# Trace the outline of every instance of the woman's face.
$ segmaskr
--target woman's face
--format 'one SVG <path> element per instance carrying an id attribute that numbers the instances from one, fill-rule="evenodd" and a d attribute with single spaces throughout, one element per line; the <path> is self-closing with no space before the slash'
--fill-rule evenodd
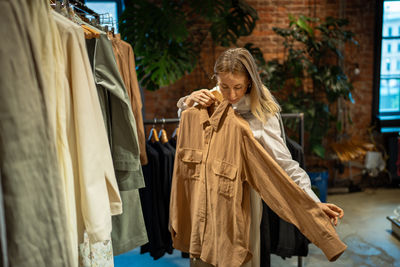
<path id="1" fill-rule="evenodd" d="M 218 81 L 218 85 L 225 100 L 229 100 L 229 103 L 234 104 L 238 102 L 245 94 L 247 90 L 249 83 L 248 79 L 246 74 L 240 73 L 233 73 L 225 72 L 223 73 L 219 73 L 217 77 Z"/>

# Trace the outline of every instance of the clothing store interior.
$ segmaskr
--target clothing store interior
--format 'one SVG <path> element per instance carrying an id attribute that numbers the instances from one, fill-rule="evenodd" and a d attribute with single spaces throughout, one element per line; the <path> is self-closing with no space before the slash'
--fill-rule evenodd
<path id="1" fill-rule="evenodd" d="M 0 0 L 0 77 L 0 267 L 128 267 L 132 266 L 193 267 L 295 267 L 355 266 L 400 267 L 400 1 L 389 0 L 106 0 Z"/>

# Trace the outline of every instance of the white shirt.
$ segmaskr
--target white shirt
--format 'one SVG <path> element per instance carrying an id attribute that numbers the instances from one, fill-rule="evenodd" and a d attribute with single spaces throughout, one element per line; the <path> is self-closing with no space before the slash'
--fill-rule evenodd
<path id="1" fill-rule="evenodd" d="M 292 157 L 283 137 L 279 121 L 279 115 L 271 117 L 264 124 L 251 113 L 250 104 L 251 103 L 250 96 L 245 94 L 238 103 L 233 104 L 233 109 L 237 111 L 248 123 L 255 137 L 258 141 L 270 155 L 294 181 L 298 185 L 316 202 L 321 202 L 313 191 L 312 192 L 310 179 L 307 173 L 300 167 L 298 162 L 292 159 Z M 178 108 L 178 116 L 180 117 L 181 112 L 188 108 L 185 101 L 188 96 L 180 98 L 177 104 Z M 218 86 L 212 89 L 211 91 L 219 90 Z M 197 106 L 197 103 L 193 104 Z"/>

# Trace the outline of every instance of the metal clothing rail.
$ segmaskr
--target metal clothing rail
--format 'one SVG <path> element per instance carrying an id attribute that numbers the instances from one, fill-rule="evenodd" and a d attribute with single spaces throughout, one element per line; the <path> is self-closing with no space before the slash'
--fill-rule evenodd
<path id="1" fill-rule="evenodd" d="M 298 130 L 299 134 L 299 144 L 303 149 L 304 151 L 304 113 L 282 113 L 281 116 L 283 118 L 296 118 L 300 119 L 299 128 Z"/>
<path id="2" fill-rule="evenodd" d="M 79 10 L 82 14 L 83 13 L 93 16 L 96 20 L 98 24 L 100 20 L 100 15 L 85 5 L 84 1 L 80 0 L 55 0 L 54 2 L 56 6 L 59 4 L 68 7 L 71 5 L 73 6 L 75 11 Z"/>
<path id="3" fill-rule="evenodd" d="M 300 120 L 298 132 L 299 132 L 299 144 L 304 150 L 304 113 L 282 113 L 281 116 L 283 118 L 293 118 L 298 119 Z M 169 124 L 178 123 L 180 122 L 180 118 L 163 118 L 161 119 L 155 118 L 152 120 L 147 119 L 143 121 L 145 125 L 160 124 Z"/>
<path id="4" fill-rule="evenodd" d="M 291 118 L 300 119 L 299 127 L 298 132 L 299 130 L 299 144 L 303 149 L 303 154 L 304 152 L 304 113 L 282 113 L 281 116 L 283 118 Z M 303 266 L 302 261 L 302 256 L 298 256 L 298 260 L 297 265 L 298 267 L 302 267 Z M 305 161 L 305 156 L 304 159 Z"/>
<path id="5" fill-rule="evenodd" d="M 144 124 L 146 125 L 157 124 L 167 124 L 178 123 L 180 122 L 180 118 L 168 118 L 158 119 L 156 118 L 152 120 L 145 119 L 147 120 L 144 120 Z"/>

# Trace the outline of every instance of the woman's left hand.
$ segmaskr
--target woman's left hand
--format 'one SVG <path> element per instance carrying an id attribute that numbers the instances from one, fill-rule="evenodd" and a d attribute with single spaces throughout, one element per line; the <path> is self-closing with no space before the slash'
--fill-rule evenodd
<path id="1" fill-rule="evenodd" d="M 344 210 L 334 204 L 330 203 L 318 203 L 318 204 L 320 207 L 331 220 L 333 220 L 334 225 L 337 226 L 338 220 L 338 218 L 343 218 L 344 214 Z"/>

